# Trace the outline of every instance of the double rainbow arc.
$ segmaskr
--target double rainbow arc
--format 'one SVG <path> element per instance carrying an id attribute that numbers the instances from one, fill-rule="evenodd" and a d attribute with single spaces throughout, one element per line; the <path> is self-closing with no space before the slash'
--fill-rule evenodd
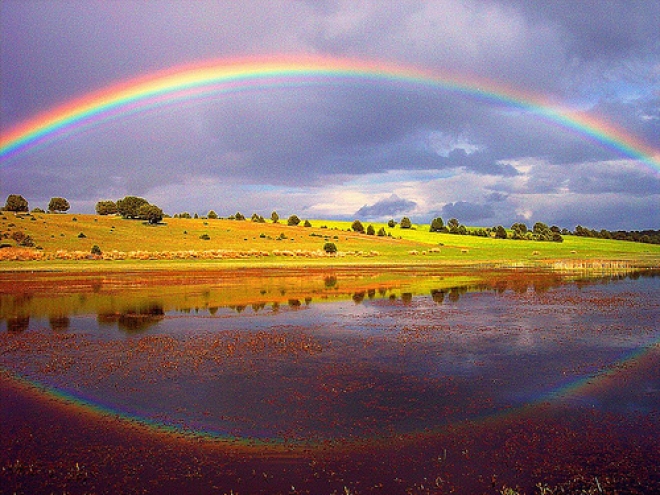
<path id="1" fill-rule="evenodd" d="M 584 113 L 570 111 L 550 103 L 542 98 L 497 84 L 491 81 L 448 73 L 442 75 L 420 69 L 355 59 L 312 57 L 277 57 L 234 60 L 220 60 L 178 67 L 122 82 L 58 106 L 22 123 L 0 136 L 0 163 L 7 164 L 34 150 L 93 126 L 155 108 L 227 93 L 282 87 L 297 87 L 310 85 L 393 84 L 455 92 L 468 96 L 523 110 L 579 135 L 660 172 L 660 151 L 623 129 Z"/>

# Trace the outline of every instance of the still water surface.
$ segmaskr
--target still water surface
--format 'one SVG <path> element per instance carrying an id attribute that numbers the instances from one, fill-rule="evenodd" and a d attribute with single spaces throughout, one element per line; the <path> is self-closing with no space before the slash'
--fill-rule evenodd
<path id="1" fill-rule="evenodd" d="M 84 405 L 99 408 L 130 421 L 197 434 L 204 437 L 259 446 L 278 444 L 294 450 L 327 445 L 381 445 L 393 439 L 412 443 L 464 426 L 502 422 L 538 408 L 560 407 L 566 418 L 585 413 L 636 419 L 630 423 L 618 422 L 634 444 L 636 437 L 657 436 L 640 417 L 656 418 L 660 412 L 660 372 L 647 362 L 659 362 L 660 322 L 660 273 L 654 272 L 588 279 L 533 272 L 502 271 L 490 273 L 419 273 L 395 276 L 324 272 L 306 278 L 287 274 L 266 279 L 260 274 L 219 279 L 199 276 L 158 281 L 118 277 L 24 283 L 22 291 L 0 295 L 1 366 L 17 376 L 46 387 Z"/>

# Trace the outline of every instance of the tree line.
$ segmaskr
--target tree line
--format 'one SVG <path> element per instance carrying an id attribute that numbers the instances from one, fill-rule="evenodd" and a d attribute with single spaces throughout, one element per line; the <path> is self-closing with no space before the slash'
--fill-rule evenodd
<path id="1" fill-rule="evenodd" d="M 644 243 L 660 244 L 660 230 L 627 231 L 623 230 L 611 231 L 604 229 L 599 230 L 591 229 L 578 225 L 573 231 L 555 226 L 549 226 L 542 222 L 536 222 L 530 230 L 525 223 L 515 222 L 508 230 L 502 225 L 484 228 L 470 228 L 460 223 L 458 219 L 452 218 L 445 223 L 441 217 L 436 217 L 430 223 L 428 231 L 432 232 L 518 240 L 529 240 L 563 242 L 563 236 L 569 235 L 605 239 L 621 240 Z M 150 224 L 157 224 L 167 217 L 161 208 L 150 203 L 146 199 L 136 196 L 127 196 L 116 201 L 103 200 L 96 203 L 96 213 L 100 215 L 114 215 L 118 214 L 127 219 L 138 219 L 146 221 Z M 18 213 L 29 211 L 28 201 L 22 195 L 10 194 L 2 210 Z M 380 236 L 392 236 L 382 226 L 377 232 L 373 225 L 366 226 L 357 218 L 349 228 L 354 232 Z M 63 213 L 70 209 L 69 201 L 62 197 L 54 197 L 49 200 L 48 212 Z M 409 217 L 405 216 L 398 222 L 391 218 L 387 223 L 389 228 L 393 228 L 398 224 L 400 229 L 413 229 L 413 223 Z M 286 221 L 288 226 L 296 226 L 302 223 L 306 227 L 311 227 L 309 220 L 302 221 L 297 215 L 290 215 Z M 251 222 L 266 223 L 265 218 L 255 212 L 250 218 Z M 191 215 L 186 212 L 174 214 L 174 218 L 199 218 L 198 214 Z M 226 218 L 233 220 L 244 221 L 248 218 L 238 212 Z M 273 211 L 270 218 L 272 223 L 280 223 L 280 218 L 277 212 Z M 213 219 L 220 218 L 214 210 L 210 210 L 204 218 Z M 39 208 L 34 208 L 33 212 L 46 212 Z"/>

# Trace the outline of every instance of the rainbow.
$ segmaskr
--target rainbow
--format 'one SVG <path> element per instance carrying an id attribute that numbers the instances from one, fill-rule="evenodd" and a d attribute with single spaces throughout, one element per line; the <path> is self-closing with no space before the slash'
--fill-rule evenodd
<path id="1" fill-rule="evenodd" d="M 528 112 L 624 156 L 635 160 L 660 173 L 660 150 L 654 148 L 624 129 L 585 113 L 568 110 L 535 95 L 512 89 L 489 80 L 449 73 L 441 75 L 422 69 L 356 59 L 297 56 L 293 57 L 275 56 L 264 58 L 218 60 L 176 67 L 119 83 L 48 110 L 16 126 L 0 136 L 0 164 L 10 163 L 30 152 L 89 128 L 147 110 L 234 92 L 278 88 L 327 85 L 368 84 L 419 87 L 452 92 L 496 104 Z"/>

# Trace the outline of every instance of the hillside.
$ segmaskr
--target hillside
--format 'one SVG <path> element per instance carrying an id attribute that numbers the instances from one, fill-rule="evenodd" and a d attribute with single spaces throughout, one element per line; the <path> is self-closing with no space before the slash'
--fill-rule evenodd
<path id="1" fill-rule="evenodd" d="M 214 260 L 218 262 L 271 264 L 276 263 L 337 263 L 418 264 L 422 263 L 461 264 L 483 263 L 526 264 L 550 263 L 562 260 L 571 263 L 584 260 L 599 262 L 628 262 L 643 266 L 657 266 L 660 262 L 660 246 L 622 241 L 565 236 L 563 243 L 488 238 L 429 232 L 429 225 L 413 225 L 412 229 L 390 228 L 385 224 L 373 223 L 375 231 L 384 228 L 388 235 L 384 236 L 362 234 L 350 231 L 351 222 L 323 220 L 311 220 L 312 227 L 297 226 L 236 220 L 167 218 L 160 224 L 153 226 L 138 220 L 129 220 L 116 216 L 69 214 L 17 214 L 3 211 L 0 215 L 0 261 L 0 270 L 16 269 L 20 259 L 40 259 L 42 265 L 75 260 L 104 265 L 103 260 L 148 260 L 177 263 L 194 260 Z M 323 249 L 326 242 L 334 242 L 339 252 L 335 255 L 327 255 Z M 102 254 L 90 260 L 93 246 L 98 246 Z"/>

